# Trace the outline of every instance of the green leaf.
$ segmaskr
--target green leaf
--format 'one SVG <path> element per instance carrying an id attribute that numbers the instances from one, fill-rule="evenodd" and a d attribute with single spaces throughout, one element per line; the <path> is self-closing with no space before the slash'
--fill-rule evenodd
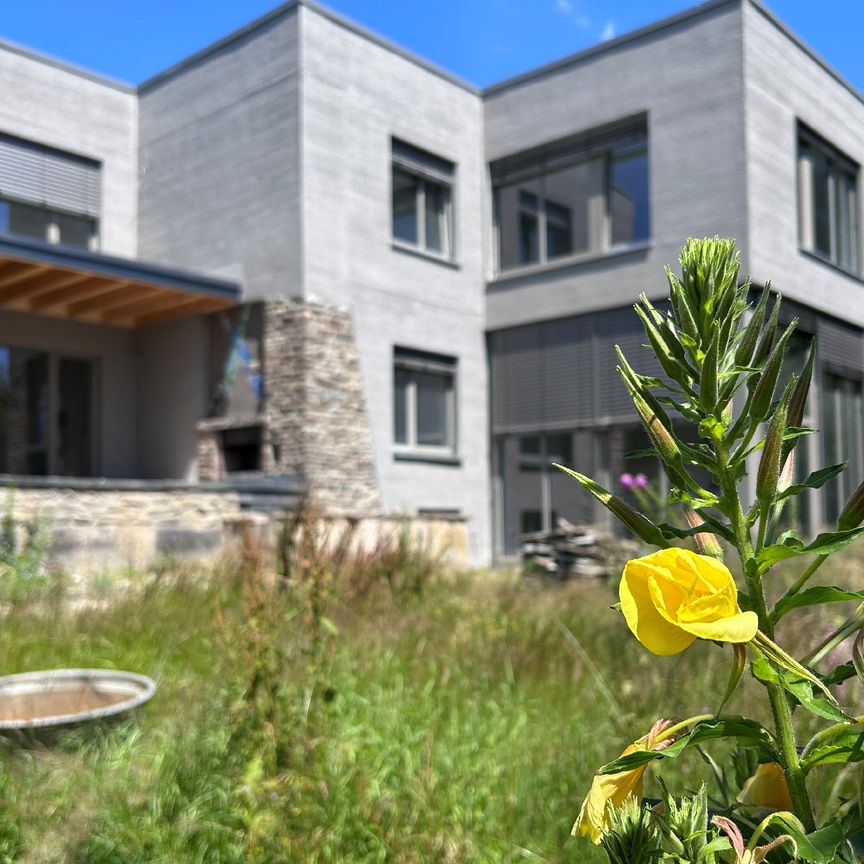
<path id="1" fill-rule="evenodd" d="M 671 490 L 668 497 L 669 503 L 682 503 L 687 505 L 697 511 L 701 508 L 712 507 L 716 507 L 720 499 L 708 492 L 703 496 L 692 494 L 685 490 L 676 488 Z"/>
<path id="2" fill-rule="evenodd" d="M 783 560 L 805 554 L 812 554 L 829 555 L 845 547 L 864 532 L 864 526 L 843 531 L 827 532 L 819 535 L 810 543 L 805 545 L 801 540 L 795 537 L 788 537 L 781 543 L 773 544 L 762 549 L 755 558 L 760 573 L 764 572 L 776 563 Z"/>
<path id="3" fill-rule="evenodd" d="M 806 834 L 802 832 L 800 823 L 792 820 L 782 814 L 778 814 L 774 821 L 782 826 L 782 831 L 791 835 L 796 842 L 798 849 L 798 859 L 809 864 L 855 864 L 861 860 L 856 854 L 855 847 L 864 826 L 864 821 L 856 808 L 852 808 L 840 818 L 836 818 L 819 830 Z"/>
<path id="4" fill-rule="evenodd" d="M 818 765 L 833 764 L 846 764 L 864 761 L 864 728 L 860 724 L 856 724 L 847 731 L 831 739 L 828 743 L 816 747 L 803 758 L 801 764 L 803 769 L 807 771 Z"/>
<path id="5" fill-rule="evenodd" d="M 845 590 L 835 586 L 815 586 L 790 596 L 785 596 L 778 601 L 771 614 L 771 618 L 775 623 L 788 612 L 798 608 L 835 602 L 854 601 L 864 601 L 864 591 L 857 592 Z"/>
<path id="6" fill-rule="evenodd" d="M 730 543 L 734 543 L 734 535 L 729 529 L 722 525 L 719 527 L 714 523 L 703 522 L 702 524 L 691 528 L 683 529 L 668 523 L 660 523 L 658 526 L 665 537 L 670 538 L 686 539 L 702 533 L 715 533 L 719 534 Z"/>
<path id="7" fill-rule="evenodd" d="M 852 661 L 848 661 L 838 665 L 835 668 L 825 675 L 820 676 L 823 683 L 828 687 L 840 684 L 851 678 L 855 677 L 856 673 L 855 667 Z"/>
<path id="8" fill-rule="evenodd" d="M 850 718 L 840 708 L 832 704 L 826 699 L 814 696 L 811 683 L 787 670 L 776 669 L 762 654 L 755 654 L 751 660 L 751 671 L 754 677 L 762 683 L 779 685 L 807 710 L 816 715 L 835 722 L 847 722 Z"/>
<path id="9" fill-rule="evenodd" d="M 792 442 L 803 436 L 814 434 L 819 430 L 807 427 L 787 427 L 782 439 L 784 443 Z M 736 451 L 733 457 L 733 463 L 738 463 L 744 460 L 753 453 L 764 447 L 765 439 L 763 438 L 744 452 Z"/>
<path id="10" fill-rule="evenodd" d="M 820 469 L 811 473 L 802 483 L 792 485 L 785 490 L 778 496 L 778 500 L 782 500 L 789 497 L 796 495 L 808 489 L 814 489 L 821 488 L 825 483 L 839 475 L 845 468 L 848 464 L 848 460 L 841 463 Z"/>
<path id="11" fill-rule="evenodd" d="M 638 459 L 651 457 L 656 459 L 657 455 L 657 451 L 652 447 L 639 449 L 628 452 L 624 455 L 624 459 Z"/>
<path id="12" fill-rule="evenodd" d="M 599 769 L 599 774 L 610 774 L 634 769 L 655 760 L 672 759 L 676 758 L 686 749 L 710 740 L 729 738 L 737 740 L 742 746 L 760 748 L 772 761 L 780 761 L 774 747 L 774 739 L 766 729 L 755 721 L 740 716 L 730 716 L 717 718 L 696 724 L 688 734 L 681 737 L 662 751 L 654 750 L 637 751 L 618 758 Z"/>

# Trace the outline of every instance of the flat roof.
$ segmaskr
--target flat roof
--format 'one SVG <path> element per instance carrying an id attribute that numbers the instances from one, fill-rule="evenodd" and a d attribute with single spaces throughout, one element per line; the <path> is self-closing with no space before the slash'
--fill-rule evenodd
<path id="1" fill-rule="evenodd" d="M 339 14 L 314 0 L 288 0 L 276 8 L 187 57 L 136 86 L 1 38 L 0 48 L 13 52 L 125 92 L 141 93 L 176 75 L 221 49 L 295 10 L 304 6 L 372 42 L 398 55 L 457 86 L 482 97 L 492 95 L 541 77 L 650 35 L 725 6 L 750 4 L 836 81 L 864 104 L 864 94 L 836 70 L 778 18 L 761 0 L 710 0 L 598 44 L 483 88 L 479 87 L 392 41 Z"/>
<path id="2" fill-rule="evenodd" d="M 0 309 L 29 312 L 121 327 L 141 327 L 189 314 L 210 312 L 232 307 L 239 302 L 241 295 L 240 283 L 215 278 L 180 269 L 22 238 L 0 235 Z"/>

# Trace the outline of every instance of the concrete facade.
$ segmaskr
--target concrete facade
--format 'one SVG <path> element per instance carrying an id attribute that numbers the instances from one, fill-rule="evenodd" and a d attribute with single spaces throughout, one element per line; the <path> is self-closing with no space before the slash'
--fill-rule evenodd
<path id="1" fill-rule="evenodd" d="M 481 91 L 307 0 L 294 0 L 133 89 L 8 45 L 0 54 L 0 106 L 0 132 L 96 159 L 102 165 L 102 249 L 243 282 L 243 301 L 260 305 L 263 331 L 245 341 L 234 323 L 197 316 L 131 331 L 54 321 L 28 313 L 0 313 L 0 343 L 93 357 L 99 369 L 99 471 L 106 476 L 221 481 L 230 471 L 222 443 L 226 430 L 260 429 L 259 474 L 303 474 L 332 513 L 387 519 L 446 513 L 462 522 L 469 561 L 483 565 L 518 542 L 519 526 L 535 523 L 539 511 L 585 521 L 595 517 L 558 485 L 541 460 L 560 451 L 612 483 L 631 438 L 625 395 L 607 369 L 615 343 L 637 353 L 641 339 L 624 317 L 640 293 L 664 297 L 663 264 L 674 264 L 686 236 L 729 235 L 739 239 L 744 272 L 783 291 L 821 344 L 817 399 L 823 370 L 859 386 L 864 372 L 864 297 L 860 275 L 845 273 L 798 248 L 798 123 L 805 124 L 860 166 L 864 161 L 864 101 L 754 0 L 716 0 Z M 497 163 L 636 117 L 646 118 L 651 235 L 643 240 L 501 273 L 496 266 L 492 171 Z M 393 240 L 393 141 L 402 142 L 452 166 L 452 255 L 437 257 Z M 444 456 L 397 447 L 394 357 L 402 349 L 448 360 L 454 373 L 455 448 Z M 241 408 L 221 407 L 219 370 L 254 340 L 264 390 Z M 811 526 L 817 527 L 823 500 L 816 496 Z M 808 440 L 811 462 L 819 461 L 819 444 Z M 863 223 L 859 177 L 857 224 Z"/>

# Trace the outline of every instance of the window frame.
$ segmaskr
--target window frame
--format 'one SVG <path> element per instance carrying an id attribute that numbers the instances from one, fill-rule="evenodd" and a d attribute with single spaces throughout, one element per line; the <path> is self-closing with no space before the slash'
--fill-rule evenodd
<path id="1" fill-rule="evenodd" d="M 391 241 L 394 247 L 447 263 L 455 263 L 456 247 L 455 202 L 456 182 L 456 163 L 394 137 L 391 141 L 390 174 L 390 227 Z M 417 181 L 414 202 L 417 226 L 417 242 L 412 242 L 396 236 L 394 229 L 395 214 L 394 210 L 395 180 L 396 171 L 401 171 Z M 445 193 L 442 245 L 442 250 L 437 250 L 427 244 L 427 184 L 433 184 L 443 189 Z"/>
<path id="2" fill-rule="evenodd" d="M 609 141 L 595 146 L 575 146 L 571 152 L 553 159 L 538 158 L 535 164 L 528 163 L 523 169 L 510 172 L 504 180 L 492 177 L 493 211 L 493 272 L 495 278 L 506 278 L 528 272 L 562 266 L 642 248 L 651 244 L 653 223 L 650 175 L 651 155 L 647 126 L 636 140 Z M 557 206 L 563 206 L 560 201 L 551 199 L 546 195 L 546 179 L 553 174 L 598 159 L 602 159 L 603 213 L 598 225 L 587 224 L 588 248 L 553 257 L 548 256 L 547 202 Z M 648 186 L 648 233 L 646 237 L 627 242 L 612 243 L 612 171 L 615 158 L 630 158 L 644 154 L 647 160 Z M 538 181 L 539 191 L 530 191 L 537 199 L 537 260 L 503 267 L 501 263 L 502 244 L 501 240 L 500 189 Z M 595 231 L 599 239 L 599 246 L 591 247 L 591 239 Z M 571 209 L 571 233 L 574 225 Z"/>
<path id="3" fill-rule="evenodd" d="M 421 351 L 400 346 L 394 346 L 392 355 L 393 395 L 393 408 L 391 414 L 394 453 L 399 456 L 436 460 L 452 460 L 458 457 L 458 358 Z M 418 385 L 415 377 L 409 377 L 405 390 L 405 442 L 396 441 L 396 425 L 397 375 L 398 371 L 438 375 L 449 378 L 449 385 L 445 399 L 447 443 L 442 445 L 420 444 L 417 439 L 418 402 L 417 395 Z"/>
<path id="4" fill-rule="evenodd" d="M 859 188 L 860 165 L 853 160 L 817 133 L 799 121 L 797 125 L 796 146 L 796 175 L 798 242 L 799 251 L 860 280 L 862 274 L 861 199 Z M 826 160 L 828 168 L 827 210 L 830 253 L 826 253 L 817 248 L 816 233 L 817 217 L 813 181 L 813 159 L 805 156 L 805 148 L 814 151 Z M 840 215 L 838 209 L 837 191 L 841 177 L 851 184 L 851 203 L 846 212 L 850 222 L 847 228 L 851 263 L 847 264 L 841 261 Z"/>

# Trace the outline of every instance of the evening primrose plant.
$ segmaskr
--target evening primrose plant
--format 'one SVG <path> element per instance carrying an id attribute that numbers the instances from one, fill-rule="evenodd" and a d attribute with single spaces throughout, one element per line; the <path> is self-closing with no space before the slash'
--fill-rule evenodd
<path id="1" fill-rule="evenodd" d="M 838 477 L 847 463 L 822 468 L 793 483 L 795 448 L 811 430 L 802 426 L 816 356 L 813 344 L 802 370 L 785 383 L 780 379 L 784 353 L 798 322 L 780 328 L 781 299 L 766 284 L 756 302 L 750 302 L 752 284 L 739 278 L 740 263 L 733 239 L 689 239 L 680 254 L 681 276 L 668 271 L 669 303 L 657 308 L 643 294 L 635 308 L 662 371 L 662 378 L 638 373 L 618 348 L 618 369 L 651 444 L 649 452 L 658 458 L 669 481 L 669 501 L 684 506 L 688 528 L 657 521 L 580 473 L 558 466 L 610 510 L 639 540 L 658 550 L 626 563 L 620 583 L 620 611 L 636 639 L 654 655 L 675 655 L 701 638 L 729 653 L 731 670 L 726 692 L 717 694 L 716 711 L 680 720 L 659 720 L 651 730 L 642 730 L 621 756 L 598 770 L 572 831 L 602 845 L 612 864 L 617 864 L 626 848 L 632 860 L 711 862 L 804 861 L 819 864 L 856 861 L 856 835 L 864 833 L 864 792 L 855 800 L 812 802 L 807 777 L 827 765 L 864 762 L 864 717 L 849 716 L 831 690 L 851 679 L 864 679 L 864 592 L 810 583 L 821 564 L 864 532 L 864 483 L 840 514 L 836 528 L 809 540 L 781 527 L 781 512 L 797 497 Z M 709 818 L 703 790 L 695 796 L 666 799 L 657 812 L 641 814 L 645 770 L 697 749 L 717 771 L 723 771 L 702 746 L 725 740 L 748 752 L 754 773 Z M 860 604 L 845 624 L 798 660 L 775 641 L 775 627 L 783 619 L 815 605 L 838 602 Z M 723 711 L 748 666 L 753 677 L 763 686 L 771 724 Z M 853 662 L 826 669 L 820 666 L 840 641 L 855 635 Z M 808 561 L 803 573 L 782 592 L 782 564 L 798 557 Z M 808 741 L 799 740 L 795 722 L 803 712 L 815 715 L 820 728 Z M 739 586 L 728 565 L 743 575 Z M 685 548 L 692 537 L 699 552 Z"/>

